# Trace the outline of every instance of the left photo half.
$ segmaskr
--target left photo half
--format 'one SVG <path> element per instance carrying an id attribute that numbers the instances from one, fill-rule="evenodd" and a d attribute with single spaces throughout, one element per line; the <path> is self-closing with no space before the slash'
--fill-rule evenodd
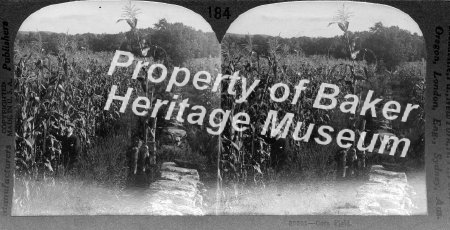
<path id="1" fill-rule="evenodd" d="M 214 134 L 215 114 L 208 115 L 211 128 L 207 127 L 208 119 L 206 112 L 219 108 L 221 102 L 219 86 L 221 69 L 220 60 L 221 47 L 210 25 L 198 14 L 186 8 L 171 4 L 137 1 L 78 1 L 47 6 L 36 11 L 23 22 L 14 42 L 15 77 L 14 81 L 15 165 L 12 216 L 69 215 L 207 215 L 215 212 L 219 136 Z"/>

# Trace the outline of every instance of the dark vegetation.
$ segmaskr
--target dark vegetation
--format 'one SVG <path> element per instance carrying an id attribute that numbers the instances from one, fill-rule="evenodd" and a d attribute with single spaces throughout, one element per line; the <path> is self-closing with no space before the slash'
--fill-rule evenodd
<path id="1" fill-rule="evenodd" d="M 108 78 L 104 77 L 114 50 L 119 49 L 134 51 L 133 43 L 126 39 L 127 33 L 112 35 L 96 35 L 92 34 L 70 35 L 39 32 L 20 32 L 16 40 L 16 95 L 18 104 L 16 128 L 17 138 L 17 170 L 31 173 L 31 165 L 48 164 L 61 151 L 58 142 L 50 133 L 63 130 L 65 122 L 75 121 L 78 127 L 76 131 L 82 138 L 85 151 L 87 168 L 94 168 L 92 160 L 100 154 L 91 152 L 113 135 L 127 136 L 131 113 L 121 117 L 117 107 L 104 112 L 103 107 L 111 86 L 116 83 L 124 94 L 127 86 L 141 87 L 129 79 L 132 73 L 123 71 Z M 222 98 L 223 109 L 233 107 L 233 112 L 246 111 L 251 115 L 252 128 L 242 134 L 238 134 L 229 129 L 221 138 L 222 158 L 221 169 L 236 172 L 253 171 L 260 175 L 271 166 L 280 169 L 281 165 L 274 165 L 273 161 L 283 161 L 293 165 L 290 171 L 313 171 L 319 174 L 326 174 L 326 159 L 337 147 L 327 147 L 321 149 L 313 144 L 300 144 L 287 140 L 281 144 L 279 140 L 258 135 L 268 110 L 273 109 L 298 113 L 297 119 L 307 123 L 328 124 L 332 121 L 341 126 L 348 117 L 336 118 L 337 114 L 329 114 L 313 109 L 311 100 L 321 81 L 336 84 L 349 94 L 351 89 L 338 80 L 351 74 L 347 67 L 351 61 L 347 58 L 342 37 L 330 38 L 297 38 L 285 39 L 277 37 L 262 36 L 226 35 L 222 44 L 223 72 L 228 74 L 237 70 L 249 80 L 262 79 L 261 84 L 247 104 L 233 104 L 229 95 Z M 373 43 L 386 45 L 372 45 L 373 54 L 358 55 L 353 64 L 356 71 L 364 75 L 364 69 L 369 70 L 371 89 L 380 95 L 389 95 L 403 105 L 407 103 L 418 103 L 423 105 L 423 38 L 392 26 L 387 28 L 378 23 L 369 31 L 354 33 L 348 32 L 349 36 L 361 42 L 355 46 L 368 47 Z M 206 67 L 214 74 L 219 64 L 207 56 L 217 56 L 218 47 L 214 45 L 214 35 L 195 31 L 178 23 L 171 24 L 162 19 L 155 27 L 136 31 L 154 52 L 150 52 L 152 60 L 160 60 L 172 66 L 183 61 L 193 73 Z M 282 81 L 294 85 L 299 79 L 310 79 L 312 84 L 299 107 L 270 102 L 266 93 L 269 86 Z M 214 164 L 217 157 L 217 138 L 206 133 L 203 127 L 183 125 L 187 132 L 186 140 L 188 147 L 208 159 L 209 165 Z M 183 91 L 166 94 L 161 91 L 155 93 L 161 99 L 171 98 L 173 93 L 180 93 L 192 103 L 206 105 L 213 109 L 220 101 L 207 91 L 200 95 L 192 86 L 186 86 Z M 414 114 L 417 119 L 412 118 L 406 123 L 392 123 L 387 127 L 399 133 L 413 133 L 411 127 L 423 128 L 423 113 Z M 382 127 L 384 121 L 371 121 L 372 130 Z M 161 118 L 158 131 L 162 132 L 161 127 L 174 125 Z M 271 154 L 273 143 L 277 143 L 276 149 L 283 149 L 280 154 Z M 172 159 L 171 154 L 163 153 L 159 159 Z M 414 152 L 410 155 L 420 159 L 421 154 Z M 391 85 L 393 89 L 387 89 L 385 85 Z M 164 147 L 162 151 L 167 152 L 169 148 Z M 394 52 L 393 46 L 401 51 Z M 107 163 L 103 160 L 97 164 Z"/>
<path id="2" fill-rule="evenodd" d="M 144 46 L 150 48 L 149 53 L 156 60 L 166 59 L 173 65 L 179 66 L 188 60 L 196 58 L 209 57 L 218 57 L 220 48 L 217 44 L 217 40 L 214 33 L 206 33 L 184 25 L 181 23 L 168 23 L 165 19 L 161 19 L 153 28 L 139 29 L 132 33 L 130 31 L 116 34 L 95 34 L 89 33 L 72 35 L 58 34 L 51 32 L 36 32 L 30 31 L 24 32 L 22 31 L 18 33 L 16 45 L 21 46 L 26 46 L 36 41 L 39 35 L 42 43 L 43 54 L 58 55 L 60 47 L 59 41 L 61 37 L 65 37 L 70 41 L 67 48 L 73 52 L 86 50 L 96 53 L 101 52 L 105 52 L 109 53 L 118 50 L 128 50 L 136 53 L 140 53 L 139 46 L 139 42 Z M 137 41 L 136 34 L 140 41 Z"/>
<path id="3" fill-rule="evenodd" d="M 413 35 L 408 31 L 395 26 L 387 27 L 380 22 L 378 22 L 368 31 L 355 32 L 347 31 L 348 36 L 353 39 L 356 47 L 371 50 L 377 59 L 383 63 L 388 70 L 394 70 L 396 66 L 403 62 L 408 62 L 419 61 L 423 58 L 426 58 L 426 54 L 423 37 L 415 33 Z M 303 55 L 308 56 L 319 55 L 339 59 L 345 59 L 349 56 L 346 44 L 346 38 L 342 36 L 336 36 L 331 38 L 315 37 L 309 37 L 277 38 L 280 44 L 289 47 L 288 52 L 291 54 Z M 254 51 L 260 55 L 269 56 L 269 47 L 268 40 L 275 38 L 267 35 L 252 35 L 252 41 Z M 242 44 L 246 43 L 248 39 L 246 35 L 228 34 L 228 37 L 238 44 Z M 371 53 L 365 54 L 361 53 L 359 59 L 365 59 L 369 64 L 375 62 L 374 57 Z"/>
<path id="4" fill-rule="evenodd" d="M 214 107 L 213 101 L 207 91 L 200 95 L 190 86 L 186 86 L 184 92 L 164 92 L 164 87 L 144 86 L 141 81 L 131 80 L 133 68 L 119 69 L 111 76 L 106 75 L 115 50 L 124 50 L 134 53 L 136 57 L 155 63 L 164 63 L 170 71 L 175 66 L 185 66 L 193 72 L 203 70 L 216 74 L 219 67 L 219 46 L 213 34 L 197 31 L 180 23 L 168 23 L 163 19 L 149 29 L 133 29 L 125 33 L 110 35 L 105 34 L 101 35 L 90 34 L 72 35 L 43 32 L 19 32 L 15 42 L 16 148 L 16 175 L 38 178 L 61 175 L 65 170 L 60 166 L 61 142 L 55 136 L 63 134 L 69 122 L 76 124 L 75 133 L 81 140 L 83 149 L 78 170 L 73 171 L 70 175 L 99 183 L 124 186 L 127 172 L 125 155 L 131 144 L 132 136 L 141 131 L 140 120 L 128 108 L 125 114 L 119 113 L 119 104 L 114 102 L 110 110 L 103 110 L 107 98 L 112 85 L 117 85 L 120 93 L 124 94 L 129 86 L 135 89 L 131 100 L 138 96 L 153 95 L 153 102 L 157 99 L 170 99 L 176 93 L 189 97 L 192 103 L 208 105 L 209 108 Z M 158 115 L 156 135 L 158 162 L 175 158 L 187 159 L 202 153 L 201 159 L 206 161 L 207 153 L 213 146 L 210 141 L 202 142 L 211 137 L 205 137 L 200 141 L 192 137 L 202 130 L 202 127 L 185 127 L 163 118 L 166 107 Z M 173 137 L 165 134 L 165 128 L 173 126 L 186 130 L 191 138 L 182 137 L 183 145 L 175 146 Z M 140 48 L 148 49 L 144 54 Z M 195 153 L 190 154 L 191 149 L 196 149 Z"/>
<path id="5" fill-rule="evenodd" d="M 228 34 L 222 41 L 222 72 L 228 74 L 239 71 L 240 75 L 247 78 L 247 86 L 257 79 L 261 81 L 254 93 L 249 98 L 248 103 L 236 104 L 233 95 L 222 95 L 222 108 L 232 110 L 231 115 L 244 111 L 250 115 L 252 122 L 249 129 L 241 133 L 233 130 L 229 121 L 221 138 L 220 178 L 223 182 L 237 185 L 254 184 L 265 184 L 268 179 L 279 178 L 301 179 L 306 178 L 333 178 L 336 166 L 332 159 L 340 148 L 334 143 L 323 146 L 312 141 L 306 142 L 294 141 L 291 134 L 294 130 L 292 125 L 286 139 L 260 134 L 269 110 L 278 111 L 279 122 L 287 111 L 295 114 L 294 123 L 303 122 L 303 129 L 300 136 L 305 134 L 307 125 L 312 123 L 316 125 L 312 132 L 311 139 L 317 135 L 317 127 L 326 124 L 338 130 L 349 128 L 357 133 L 367 131 L 366 146 L 373 134 L 385 132 L 410 139 L 412 144 L 406 158 L 378 154 L 363 153 L 369 164 L 392 163 L 415 169 L 422 168 L 424 163 L 424 103 L 425 54 L 423 38 L 397 27 L 386 27 L 377 22 L 369 31 L 353 32 L 348 30 L 348 18 L 339 18 L 336 22 L 344 34 L 333 38 L 286 38 L 256 35 L 244 35 Z M 414 112 L 407 122 L 394 121 L 390 122 L 379 115 L 375 118 L 343 114 L 338 110 L 325 111 L 313 108 L 313 101 L 317 94 L 318 88 L 323 82 L 338 85 L 341 91 L 339 101 L 343 101 L 343 95 L 351 93 L 363 99 L 369 90 L 373 90 L 376 96 L 387 100 L 396 100 L 404 107 L 407 103 L 420 104 L 420 109 Z M 283 103 L 275 103 L 269 99 L 268 88 L 279 81 L 289 85 L 292 94 Z M 304 95 L 297 104 L 292 105 L 293 89 L 301 79 L 311 80 Z M 239 82 L 236 86 L 237 93 L 241 91 Z"/>

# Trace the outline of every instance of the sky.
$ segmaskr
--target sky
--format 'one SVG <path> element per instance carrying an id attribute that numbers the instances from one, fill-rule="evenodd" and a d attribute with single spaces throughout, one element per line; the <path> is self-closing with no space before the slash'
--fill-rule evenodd
<path id="1" fill-rule="evenodd" d="M 229 27 L 228 33 L 247 34 L 262 34 L 285 37 L 297 37 L 301 36 L 316 37 L 331 37 L 343 34 L 337 25 L 328 26 L 338 9 L 342 8 L 343 2 L 332 1 L 328 2 L 290 2 L 265 5 L 254 8 L 240 15 Z M 47 31 L 72 34 L 81 33 L 115 33 L 128 31 L 130 26 L 124 21 L 116 23 L 121 16 L 123 6 L 129 2 L 125 0 L 103 0 L 101 1 L 82 1 L 57 4 L 45 7 L 31 15 L 21 26 L 20 31 Z M 349 31 L 361 31 L 368 30 L 377 22 L 381 22 L 386 26 L 396 26 L 422 35 L 418 26 L 411 17 L 399 10 L 389 6 L 378 4 L 351 2 L 344 2 L 345 6 L 352 14 L 349 27 Z M 205 32 L 212 32 L 212 28 L 201 16 L 186 8 L 180 6 L 153 2 L 132 1 L 140 11 L 138 17 L 138 28 L 146 28 L 151 27 L 162 18 L 166 18 L 169 23 L 179 22 Z"/>
<path id="2" fill-rule="evenodd" d="M 339 9 L 343 8 L 343 2 L 333 2 L 290 2 L 264 5 L 251 9 L 237 18 L 228 29 L 228 33 L 245 34 L 262 34 L 285 37 L 297 37 L 301 36 L 314 37 L 332 37 L 343 34 L 337 25 L 328 26 Z M 351 2 L 345 2 L 345 8 L 352 13 L 349 26 L 349 31 L 366 31 L 377 22 L 382 22 L 384 26 L 396 26 L 414 33 L 422 34 L 418 26 L 410 16 L 394 7 L 378 4 Z"/>
<path id="3" fill-rule="evenodd" d="M 49 31 L 53 32 L 74 34 L 81 33 L 95 33 L 100 34 L 105 33 L 109 34 L 128 31 L 130 26 L 124 21 L 116 23 L 118 19 L 121 18 L 123 5 L 129 4 L 127 0 L 109 1 L 81 1 L 58 4 L 45 7 L 29 16 L 24 22 L 19 30 L 24 31 Z M 205 32 L 212 32 L 212 28 L 201 16 L 186 8 L 180 6 L 153 2 L 148 2 L 132 1 L 133 4 L 140 9 L 140 13 L 137 17 L 138 19 L 137 28 L 144 28 L 152 27 L 159 19 L 164 18 L 170 23 L 179 22 Z"/>

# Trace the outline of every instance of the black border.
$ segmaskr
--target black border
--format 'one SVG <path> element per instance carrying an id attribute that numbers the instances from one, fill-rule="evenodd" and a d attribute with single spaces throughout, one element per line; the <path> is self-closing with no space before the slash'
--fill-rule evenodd
<path id="1" fill-rule="evenodd" d="M 445 114 L 449 112 L 450 108 L 445 109 L 445 101 L 450 96 L 445 94 L 445 88 L 450 86 L 450 79 L 445 79 L 446 61 L 450 55 L 449 43 L 450 31 L 450 2 L 442 1 L 395 1 L 369 0 L 356 2 L 363 2 L 378 3 L 394 7 L 410 15 L 418 24 L 425 38 L 428 58 L 427 69 L 425 102 L 426 120 L 426 155 L 428 215 L 418 216 L 264 216 L 211 216 L 193 217 L 185 216 L 181 217 L 139 216 L 70 216 L 26 217 L 11 217 L 9 208 L 6 217 L 0 212 L 0 229 L 216 229 L 333 229 L 338 227 L 300 226 L 290 225 L 289 221 L 296 221 L 307 220 L 311 222 L 327 220 L 332 223 L 336 220 L 349 220 L 352 226 L 340 228 L 345 229 L 450 229 L 450 161 L 444 159 L 450 147 L 450 134 L 446 137 L 445 130 L 450 128 L 450 119 L 446 119 Z M 210 23 L 220 41 L 233 20 L 249 9 L 260 5 L 288 1 L 268 0 L 217 0 L 213 1 L 203 0 L 190 1 L 176 0 L 153 1 L 179 5 L 188 8 L 201 15 Z M 14 41 L 17 32 L 21 24 L 29 15 L 45 6 L 58 3 L 71 2 L 66 0 L 5 0 L 0 3 L 0 21 L 9 23 L 10 41 Z M 14 137 L 0 134 L 0 182 L 3 183 L 5 175 L 6 149 L 13 144 Z M 438 71 L 445 74 L 438 81 L 440 97 L 439 102 L 440 107 L 436 110 L 431 109 L 431 100 L 433 96 L 432 86 L 433 71 Z M 208 18 L 208 6 L 230 7 L 231 18 L 219 20 Z M 439 26 L 445 29 L 440 41 L 440 63 L 432 64 L 430 60 L 433 54 L 433 44 L 435 40 L 435 29 Z M 4 92 L 13 77 L 13 72 L 0 69 L 0 91 Z M 438 129 L 438 136 L 436 144 L 431 143 L 432 119 L 440 119 L 442 124 Z M 434 154 L 442 154 L 444 161 L 433 161 Z M 441 189 L 433 189 L 434 181 L 440 179 Z M 0 185 L 0 203 L 3 203 L 3 197 L 5 190 Z M 12 186 L 9 186 L 9 192 L 12 196 Z M 11 206 L 11 195 L 7 205 Z M 440 206 L 442 215 L 437 214 Z M 13 48 L 11 43 L 10 52 L 11 56 Z M 14 154 L 8 157 L 13 161 Z M 0 113 L 2 117 L 8 113 Z M 11 95 L 3 97 L 9 99 Z M 440 170 L 435 170 L 437 166 Z"/>

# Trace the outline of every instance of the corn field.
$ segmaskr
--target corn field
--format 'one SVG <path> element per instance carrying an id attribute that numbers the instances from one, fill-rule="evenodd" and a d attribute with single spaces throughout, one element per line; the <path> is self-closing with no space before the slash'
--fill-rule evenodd
<path id="1" fill-rule="evenodd" d="M 333 157 L 340 147 L 335 144 L 325 146 L 293 140 L 290 134 L 294 131 L 292 127 L 287 138 L 263 136 L 261 132 L 269 110 L 278 111 L 279 119 L 286 113 L 295 113 L 294 123 L 303 122 L 303 128 L 299 136 L 311 132 L 310 140 L 317 135 L 317 128 L 305 130 L 308 124 L 314 123 L 317 127 L 324 124 L 340 129 L 348 128 L 358 133 L 365 131 L 371 136 L 382 130 L 393 133 L 398 136 L 410 138 L 415 144 L 410 151 L 415 167 L 423 167 L 424 97 L 425 60 L 405 62 L 391 68 L 372 50 L 358 44 L 358 37 L 349 30 L 351 14 L 347 9 L 341 8 L 328 26 L 337 25 L 343 34 L 335 39 L 345 54 L 345 58 L 335 58 L 329 55 L 305 55 L 303 51 L 309 47 L 300 47 L 288 39 L 270 36 L 263 38 L 258 35 L 226 35 L 222 42 L 222 70 L 225 75 L 239 71 L 239 75 L 247 79 L 251 83 L 257 79 L 261 81 L 246 103 L 238 104 L 234 103 L 236 98 L 232 95 L 222 95 L 222 108 L 232 110 L 231 115 L 245 111 L 251 116 L 251 127 L 242 133 L 232 130 L 230 121 L 221 138 L 221 155 L 219 165 L 220 170 L 219 179 L 227 183 L 243 185 L 248 184 L 264 185 L 272 179 L 287 176 L 292 178 L 327 177 L 332 178 L 335 168 Z M 367 95 L 368 90 L 373 90 L 377 97 L 399 101 L 403 106 L 407 103 L 419 104 L 420 108 L 407 123 L 391 122 L 379 118 L 364 117 L 340 113 L 332 110 L 326 111 L 313 107 L 313 101 L 316 97 L 320 84 L 325 82 L 339 86 L 338 104 L 344 100 L 342 95 L 353 94 L 361 98 Z M 273 85 L 280 82 L 287 84 L 292 89 L 302 78 L 311 81 L 297 103 L 292 103 L 294 92 L 290 92 L 288 99 L 279 104 L 269 99 L 268 90 Z M 371 155 L 367 157 L 374 163 L 379 163 L 379 156 Z M 404 159 L 382 159 L 405 163 Z M 238 95 L 242 90 L 237 83 L 235 89 Z M 282 92 L 278 91 L 276 97 L 281 97 Z M 258 45 L 253 39 L 258 38 Z M 374 29 L 373 35 L 378 34 Z M 226 83 L 223 89 L 227 89 Z"/>
<path id="2" fill-rule="evenodd" d="M 43 197 L 47 195 L 32 189 L 42 186 L 40 179 L 54 183 L 57 177 L 70 181 L 60 186 L 68 190 L 69 184 L 78 179 L 123 189 L 127 182 L 126 152 L 132 147 L 132 136 L 143 131 L 144 143 L 156 157 L 157 163 L 179 159 L 198 163 L 206 180 L 217 180 L 217 207 L 227 198 L 226 190 L 237 191 L 250 185 L 262 188 L 279 179 L 334 179 L 336 166 L 333 159 L 340 148 L 337 144 L 319 145 L 307 140 L 299 141 L 292 139 L 293 127 L 289 129 L 287 138 L 261 134 L 270 110 L 278 111 L 279 118 L 288 113 L 295 113 L 294 123 L 302 122 L 303 127 L 298 136 L 307 136 L 312 139 L 318 136 L 317 126 L 329 125 L 337 129 L 351 129 L 356 133 L 367 132 L 371 136 L 382 130 L 410 139 L 412 143 L 408 160 L 395 156 L 388 160 L 418 168 L 424 166 L 424 92 L 425 60 L 416 58 L 416 53 L 410 54 L 412 60 L 392 61 L 370 48 L 370 43 L 358 43 L 357 34 L 349 30 L 350 16 L 345 10 L 340 10 L 329 26 L 338 26 L 342 33 L 324 53 L 312 54 L 306 52 L 310 47 L 280 37 L 227 34 L 219 45 L 214 37 L 185 27 L 180 23 L 171 24 L 162 18 L 152 29 L 137 29 L 138 10 L 131 5 L 124 7 L 124 15 L 116 22 L 129 24 L 129 30 L 113 38 L 126 41 L 108 43 L 107 36 L 95 36 L 97 43 L 107 43 L 114 49 L 100 52 L 78 37 L 65 34 L 51 34 L 57 41 L 51 47 L 41 32 L 31 33 L 15 41 L 15 83 L 16 179 L 24 189 L 14 202 L 19 205 L 31 201 L 30 192 Z M 191 104 L 202 105 L 209 111 L 218 108 L 231 111 L 231 117 L 241 112 L 248 113 L 251 121 L 248 129 L 240 133 L 232 128 L 231 120 L 227 121 L 224 132 L 218 136 L 208 134 L 205 126 L 178 122 L 164 119 L 168 108 L 162 108 L 151 122 L 151 132 L 129 108 L 124 114 L 119 112 L 120 103 L 112 103 L 110 110 L 103 110 L 113 84 L 119 87 L 116 95 L 125 95 L 129 87 L 134 89 L 131 101 L 140 96 L 149 97 L 152 109 L 156 99 L 171 100 L 175 94 L 180 96 L 177 100 L 188 98 Z M 234 103 L 243 91 L 241 81 L 235 84 L 235 95 L 226 94 L 230 80 L 222 81 L 220 94 L 209 89 L 200 92 L 191 84 L 166 93 L 167 80 L 155 86 L 148 83 L 145 71 L 141 71 L 137 80 L 132 80 L 133 68 L 118 68 L 112 76 L 107 75 L 115 50 L 126 49 L 140 60 L 163 64 L 171 71 L 175 65 L 187 67 L 191 72 L 208 71 L 213 77 L 219 74 L 232 75 L 237 72 L 247 80 L 247 86 L 260 79 L 258 86 L 245 103 Z M 374 97 L 398 101 L 403 106 L 408 103 L 419 104 L 419 109 L 413 112 L 407 122 L 389 121 L 382 119 L 341 113 L 337 110 L 326 111 L 312 106 L 322 83 L 334 84 L 340 88 L 338 103 L 344 101 L 343 95 L 353 94 L 363 99 L 371 89 L 375 92 Z M 75 124 L 75 135 L 81 138 L 82 151 L 78 168 L 69 173 L 62 164 L 62 144 L 58 137 L 63 135 L 69 124 Z M 284 83 L 292 89 L 303 79 L 310 81 L 297 102 L 293 104 L 294 90 L 281 104 L 270 100 L 268 91 L 275 83 Z M 165 134 L 168 127 L 176 127 L 186 132 L 184 139 L 176 142 Z M 175 37 L 182 38 L 187 31 L 192 35 L 186 49 L 180 49 L 180 40 L 169 40 Z M 376 155 L 368 156 L 373 164 L 386 159 Z M 204 42 L 196 41 L 196 36 L 210 43 L 207 49 L 199 50 Z M 375 35 L 385 28 L 378 24 L 369 34 Z M 316 124 L 313 128 L 307 130 L 308 124 Z M 282 92 L 278 91 L 274 96 L 281 97 Z"/>

